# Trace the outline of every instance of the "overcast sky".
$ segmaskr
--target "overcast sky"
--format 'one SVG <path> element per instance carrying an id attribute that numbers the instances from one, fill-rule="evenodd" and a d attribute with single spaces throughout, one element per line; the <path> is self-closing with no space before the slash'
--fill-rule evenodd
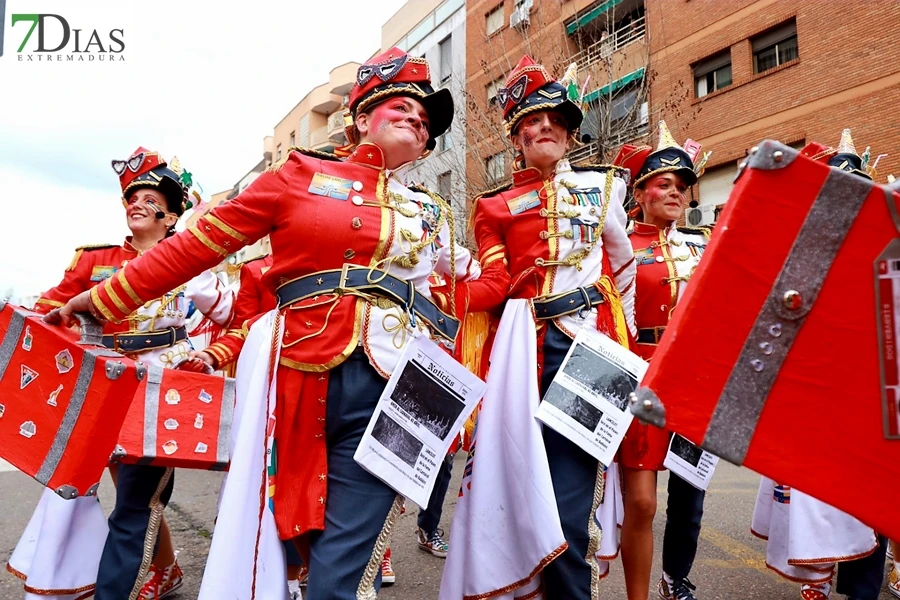
<path id="1" fill-rule="evenodd" d="M 140 145 L 160 151 L 166 159 L 175 154 L 208 195 L 230 188 L 262 158 L 263 139 L 310 89 L 327 81 L 330 69 L 351 60 L 363 62 L 380 49 L 381 26 L 403 5 L 404 0 L 318 2 L 278 0 L 234 3 L 114 0 L 6 0 L 4 52 L 0 61 L 0 294 L 11 287 L 17 295 L 36 294 L 58 283 L 77 246 L 94 243 L 121 243 L 127 233 L 117 177 L 109 164 L 113 158 L 126 158 Z M 37 30 L 21 53 L 34 55 L 35 61 L 19 60 L 17 51 L 31 23 L 10 24 L 12 13 L 46 13 L 62 15 L 73 29 L 81 29 L 81 45 L 95 28 L 105 48 L 110 45 L 109 29 L 124 29 L 124 62 L 65 62 L 65 55 L 74 48 L 74 39 L 62 50 L 63 62 L 36 62 Z M 47 27 L 49 43 L 61 38 L 61 24 L 50 41 L 52 28 Z"/>

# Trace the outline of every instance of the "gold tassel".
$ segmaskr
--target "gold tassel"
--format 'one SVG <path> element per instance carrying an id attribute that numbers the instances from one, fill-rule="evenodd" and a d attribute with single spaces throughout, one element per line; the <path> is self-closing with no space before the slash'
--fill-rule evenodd
<path id="1" fill-rule="evenodd" d="M 66 272 L 74 270 L 83 252 L 83 249 L 78 249 L 75 254 L 70 264 L 66 269 Z"/>
<path id="2" fill-rule="evenodd" d="M 614 319 L 617 339 L 618 343 L 624 347 L 628 348 L 628 330 L 621 298 L 620 294 L 613 281 L 608 275 L 603 275 L 597 282 L 599 290 L 605 301 L 609 306 Z"/>
<path id="3" fill-rule="evenodd" d="M 463 321 L 461 335 L 462 348 L 460 357 L 463 365 L 472 373 L 481 376 L 479 370 L 482 364 L 482 357 L 490 326 L 490 315 L 486 312 L 467 313 Z"/>

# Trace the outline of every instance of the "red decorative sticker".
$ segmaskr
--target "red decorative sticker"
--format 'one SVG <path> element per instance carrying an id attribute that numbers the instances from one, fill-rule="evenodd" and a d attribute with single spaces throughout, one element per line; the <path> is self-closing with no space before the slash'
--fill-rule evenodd
<path id="1" fill-rule="evenodd" d="M 34 370 L 27 366 L 23 364 L 21 365 L 20 384 L 20 389 L 23 389 L 38 377 L 39 374 Z"/>

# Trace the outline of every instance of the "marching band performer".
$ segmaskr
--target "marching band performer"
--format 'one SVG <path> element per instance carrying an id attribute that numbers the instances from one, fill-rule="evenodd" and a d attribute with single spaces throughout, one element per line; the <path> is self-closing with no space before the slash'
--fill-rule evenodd
<path id="1" fill-rule="evenodd" d="M 492 362 L 486 394 L 476 431 L 482 431 L 490 403 L 509 403 L 530 411 L 526 397 L 506 385 L 513 380 L 537 387 L 543 397 L 579 330 L 591 328 L 627 346 L 634 329 L 633 308 L 635 264 L 625 229 L 625 181 L 609 166 L 573 167 L 564 157 L 584 115 L 561 83 L 553 80 L 544 68 L 525 55 L 508 76 L 498 95 L 508 136 L 517 154 L 512 183 L 478 197 L 474 205 L 473 226 L 483 272 L 478 281 L 456 285 L 456 304 L 474 312 L 496 309 L 507 299 L 530 299 L 534 308 L 530 323 L 515 322 L 536 331 L 537 359 L 532 365 L 513 358 L 509 377 Z M 590 600 L 607 566 L 593 559 L 596 553 L 616 554 L 615 518 L 610 529 L 602 534 L 593 516 L 601 504 L 611 509 L 613 502 L 603 500 L 606 472 L 593 457 L 550 427 L 544 427 L 540 444 L 552 480 L 539 484 L 555 502 L 564 543 L 538 559 L 532 576 L 542 569 L 544 594 L 547 599 Z M 472 591 L 454 592 L 460 578 L 472 576 L 470 567 L 479 560 L 465 554 L 492 545 L 485 537 L 497 537 L 477 526 L 466 532 L 457 505 L 441 598 L 459 598 Z M 533 583 L 527 579 L 510 583 L 489 563 L 483 570 L 485 593 L 496 594 L 513 589 L 524 594 Z M 502 531 L 529 523 L 551 530 L 541 515 L 529 514 L 517 518 L 511 506 L 505 522 L 492 524 L 505 539 L 519 539 L 518 532 Z M 472 467 L 487 469 L 488 449 L 476 434 L 474 443 L 479 449 Z M 486 504 L 477 510 L 471 512 L 504 512 Z M 511 343 L 497 335 L 493 348 Z M 501 494 L 484 494 L 485 502 L 494 502 Z M 509 462 L 496 468 L 507 470 L 514 467 Z M 514 554 L 526 548 L 508 548 Z"/>
<path id="2" fill-rule="evenodd" d="M 438 195 L 406 186 L 409 168 L 448 129 L 454 112 L 449 89 L 433 90 L 427 61 L 393 48 L 360 67 L 350 96 L 348 132 L 355 147 L 344 162 L 329 154 L 293 149 L 235 199 L 212 210 L 195 225 L 132 262 L 120 274 L 70 301 L 61 313 L 68 319 L 73 311 L 89 310 L 115 323 L 123 320 L 145 300 L 218 263 L 223 257 L 269 233 L 274 259 L 262 282 L 276 294 L 279 307 L 253 324 L 238 363 L 237 387 L 255 398 L 264 418 L 247 413 L 253 401 L 247 400 L 219 510 L 218 522 L 200 598 L 249 597 L 251 590 L 266 586 L 266 553 L 273 548 L 271 530 L 284 540 L 297 539 L 309 567 L 308 596 L 315 600 L 375 598 L 382 556 L 402 502 L 393 490 L 360 467 L 352 458 L 400 354 L 415 334 L 453 342 L 459 321 L 433 304 L 428 278 L 433 271 L 453 282 L 477 277 L 481 269 L 465 249 L 454 243 L 451 208 Z M 264 489 L 265 423 L 274 422 L 272 457 L 277 463 L 270 511 L 259 490 Z M 260 514 L 251 527 L 244 527 L 248 514 Z M 269 394 L 269 367 L 274 373 L 274 390 Z M 260 436 L 243 447 L 242 435 Z M 254 512 L 231 511 L 240 504 Z"/>
<path id="3" fill-rule="evenodd" d="M 257 317 L 275 308 L 276 299 L 273 293 L 262 284 L 262 276 L 272 267 L 273 261 L 271 253 L 250 259 L 240 265 L 238 290 L 234 306 L 234 317 L 228 329 L 214 342 L 201 351 L 192 351 L 191 358 L 203 362 L 209 369 L 220 370 L 226 369 L 237 361 L 244 344 L 249 326 Z M 298 600 L 301 596 L 300 588 L 309 573 L 304 567 L 302 560 L 292 542 L 284 542 L 287 570 L 288 590 L 291 600 Z M 191 362 L 186 361 L 181 368 L 203 372 L 208 369 L 198 369 L 193 367 Z"/>
<path id="4" fill-rule="evenodd" d="M 116 504 L 108 525 L 96 498 L 84 497 L 64 501 L 50 490 L 46 490 L 9 563 L 8 569 L 25 580 L 26 593 L 38 596 L 74 597 L 96 593 L 96 598 L 126 598 L 136 590 L 142 598 L 162 598 L 182 586 L 182 574 L 162 512 L 173 490 L 172 469 L 151 466 L 119 465 L 111 470 L 117 487 Z M 79 247 L 60 284 L 40 296 L 34 310 L 47 314 L 98 283 L 117 278 L 126 265 L 175 233 L 174 226 L 188 205 L 188 187 L 183 182 L 183 173 L 175 158 L 170 165 L 157 153 L 139 147 L 129 159 L 111 161 L 120 181 L 128 226 L 132 234 L 123 245 L 100 245 Z M 233 296 L 210 271 L 203 271 L 184 285 L 176 285 L 150 298 L 124 321 L 104 324 L 103 342 L 109 348 L 141 362 L 172 368 L 191 351 L 184 325 L 188 302 L 192 301 L 203 314 L 222 325 L 231 319 Z M 154 551 L 158 529 L 159 541 Z"/>
<path id="5" fill-rule="evenodd" d="M 697 182 L 695 166 L 689 154 L 676 144 L 664 120 L 659 122 L 658 148 L 626 144 L 619 152 L 613 164 L 628 168 L 633 176 L 634 220 L 629 225 L 629 234 L 637 265 L 635 308 L 638 353 L 646 360 L 650 360 L 710 237 L 710 229 L 676 226 L 686 207 L 686 190 Z M 652 523 L 656 510 L 656 480 L 668 450 L 669 434 L 658 428 L 634 421 L 622 444 L 618 460 L 626 473 L 625 522 L 622 533 L 623 558 L 628 583 L 641 586 L 641 597 L 647 596 L 653 553 Z M 663 574 L 658 586 L 659 596 L 665 600 L 694 600 L 693 585 L 687 578 L 696 554 L 703 508 L 704 493 L 674 474 L 669 474 L 667 518 L 663 547 Z M 632 564 L 626 561 L 629 544 L 634 544 Z M 628 476 L 634 485 L 629 487 Z"/>
<path id="6" fill-rule="evenodd" d="M 855 518 L 800 491 L 778 483 L 767 477 L 762 477 L 752 519 L 751 532 L 766 541 L 766 565 L 787 579 L 801 584 L 800 596 L 802 600 L 827 600 L 831 595 L 835 570 L 838 576 L 837 593 L 845 595 L 850 600 L 878 600 L 883 579 L 887 539 Z M 850 130 L 844 129 L 837 149 L 812 142 L 801 150 L 802 155 L 824 162 L 835 168 L 871 179 L 867 166 L 855 150 Z"/>

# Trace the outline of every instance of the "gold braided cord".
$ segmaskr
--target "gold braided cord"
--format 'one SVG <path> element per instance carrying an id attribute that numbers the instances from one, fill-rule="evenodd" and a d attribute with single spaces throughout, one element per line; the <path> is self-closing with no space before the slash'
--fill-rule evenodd
<path id="1" fill-rule="evenodd" d="M 356 593 L 357 600 L 376 600 L 377 596 L 375 588 L 375 581 L 390 540 L 393 529 L 401 513 L 404 501 L 404 497 L 398 494 L 395 498 L 386 518 L 384 525 L 376 540 L 373 552 L 363 574 Z"/>
<path id="2" fill-rule="evenodd" d="M 164 507 L 160 499 L 162 493 L 172 477 L 174 469 L 170 467 L 166 469 L 149 503 L 151 511 L 148 527 L 143 546 L 142 560 L 137 578 L 129 596 L 129 600 L 137 600 L 152 561 L 157 538 L 162 519 Z"/>
<path id="3" fill-rule="evenodd" d="M 543 266 L 566 266 L 575 267 L 578 271 L 582 270 L 582 262 L 594 249 L 595 243 L 590 243 L 584 248 L 576 252 L 571 253 L 564 259 L 560 261 L 543 261 Z M 614 177 L 609 173 L 605 173 L 604 204 L 599 219 L 597 230 L 596 239 L 600 239 L 604 230 L 610 204 L 612 203 L 612 192 Z M 559 211 L 552 211 L 555 213 Z"/>
<path id="4" fill-rule="evenodd" d="M 585 558 L 590 565 L 591 569 L 591 600 L 599 600 L 600 596 L 599 586 L 600 582 L 599 562 L 596 555 L 599 549 L 602 538 L 602 531 L 596 522 L 595 516 L 596 512 L 603 500 L 605 492 L 605 468 L 602 464 L 598 462 L 597 467 L 597 473 L 595 484 L 591 509 L 588 519 L 588 528 L 589 542 Z"/>
<path id="5" fill-rule="evenodd" d="M 420 263 L 419 252 L 424 248 L 434 243 L 439 234 L 444 222 L 448 217 L 448 211 L 443 208 L 447 204 L 441 200 L 439 205 L 441 209 L 439 218 L 430 234 L 420 241 L 417 236 L 406 230 L 400 230 L 401 236 L 410 244 L 410 248 L 403 255 L 386 257 L 373 266 L 380 269 L 382 265 L 396 264 L 403 269 L 411 269 Z M 401 198 L 405 203 L 406 199 L 398 194 L 389 191 L 387 196 L 397 204 Z M 400 212 L 398 203 L 396 206 L 384 205 Z M 419 214 L 414 212 L 412 216 Z"/>

